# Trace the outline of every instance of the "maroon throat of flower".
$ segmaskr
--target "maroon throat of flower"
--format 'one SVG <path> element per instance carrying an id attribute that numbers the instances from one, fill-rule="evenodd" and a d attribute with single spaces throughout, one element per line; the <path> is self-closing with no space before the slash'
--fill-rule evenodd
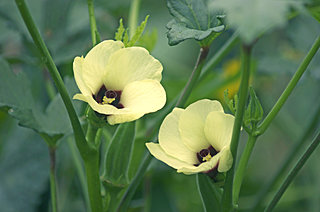
<path id="1" fill-rule="evenodd" d="M 97 103 L 102 104 L 109 104 L 114 106 L 119 109 L 125 108 L 124 107 L 120 102 L 121 95 L 122 91 L 119 91 L 109 90 L 103 85 L 95 95 L 93 95 L 93 97 Z"/>
<path id="2" fill-rule="evenodd" d="M 199 162 L 199 164 L 195 164 L 195 166 L 199 166 L 200 164 L 208 161 L 219 152 L 216 150 L 211 146 L 210 145 L 207 149 L 203 149 L 199 152 L 195 154 L 197 154 L 197 158 Z"/>

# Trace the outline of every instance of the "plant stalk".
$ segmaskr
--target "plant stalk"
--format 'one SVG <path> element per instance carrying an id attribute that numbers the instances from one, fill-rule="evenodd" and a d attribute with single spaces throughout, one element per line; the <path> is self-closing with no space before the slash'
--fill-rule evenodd
<path id="1" fill-rule="evenodd" d="M 238 201 L 241 187 L 242 183 L 246 170 L 248 162 L 255 144 L 257 139 L 257 137 L 250 135 L 248 139 L 247 143 L 243 152 L 240 159 L 239 164 L 235 173 L 235 176 L 233 190 L 233 204 L 238 204 Z"/>
<path id="2" fill-rule="evenodd" d="M 61 77 L 45 44 L 36 26 L 26 5 L 24 0 L 15 0 L 17 6 L 23 19 L 34 42 L 37 47 L 42 55 L 42 60 L 46 65 L 53 80 L 61 96 L 68 113 L 69 118 L 71 122 L 77 146 L 79 150 L 82 157 L 85 158 L 90 154 L 91 150 L 88 146 L 81 126 L 79 120 L 65 86 Z"/>
<path id="3" fill-rule="evenodd" d="M 56 167 L 56 147 L 54 146 L 49 146 L 50 165 L 50 184 L 51 200 L 52 212 L 57 212 L 58 210 L 57 197 L 57 193 L 56 176 L 56 171 L 55 173 Z"/>
<path id="4" fill-rule="evenodd" d="M 96 21 L 94 13 L 94 5 L 93 0 L 87 0 L 89 16 L 91 32 L 92 41 L 92 45 L 95 46 L 97 43 L 97 36 L 98 32 L 97 28 Z"/>
<path id="5" fill-rule="evenodd" d="M 320 132 L 319 130 L 316 136 L 313 140 L 312 142 L 305 152 L 298 161 L 291 171 L 290 171 L 285 180 L 268 205 L 265 209 L 264 211 L 267 212 L 271 212 L 277 204 L 280 199 L 290 184 L 304 165 L 314 151 L 316 149 L 320 142 Z"/>
<path id="6" fill-rule="evenodd" d="M 131 2 L 129 14 L 129 20 L 128 27 L 129 25 L 129 30 L 130 40 L 134 34 L 136 30 L 136 28 L 138 24 L 138 17 L 140 4 L 141 0 L 132 0 Z"/>
<path id="7" fill-rule="evenodd" d="M 91 211 L 94 212 L 101 212 L 103 211 L 103 207 L 101 193 L 100 177 L 99 168 L 99 162 L 100 158 L 99 153 L 99 149 L 95 144 L 96 135 L 98 130 L 98 128 L 93 127 L 89 122 L 86 137 L 90 146 L 95 149 L 90 156 L 84 162 L 86 172 L 88 189 L 90 203 Z"/>
<path id="8" fill-rule="evenodd" d="M 233 188 L 234 172 L 237 154 L 237 150 L 239 141 L 240 131 L 243 122 L 243 118 L 248 95 L 249 80 L 250 74 L 250 70 L 251 52 L 252 46 L 243 45 L 242 48 L 243 54 L 242 74 L 240 87 L 239 92 L 239 100 L 235 116 L 235 120 L 233 128 L 232 138 L 231 141 L 230 148 L 233 158 L 233 164 L 230 170 L 227 172 L 222 200 L 222 211 L 227 212 L 231 211 L 234 209 L 232 197 L 233 193 Z"/>
<path id="9" fill-rule="evenodd" d="M 257 198 L 256 202 L 252 210 L 251 209 L 252 212 L 257 211 L 261 211 L 261 205 L 264 201 L 266 198 L 268 194 L 276 185 L 284 175 L 293 161 L 297 156 L 301 149 L 305 144 L 308 140 L 308 139 L 314 131 L 316 128 L 319 122 L 320 116 L 320 105 L 319 105 L 317 110 L 313 116 L 313 118 L 309 125 L 307 126 L 305 131 L 295 146 L 288 155 L 281 166 L 276 173 L 269 182 L 265 185 L 263 187 L 260 191 Z"/>
<path id="10" fill-rule="evenodd" d="M 257 135 L 262 135 L 271 123 L 282 107 L 295 87 L 310 63 L 312 59 L 318 50 L 320 46 L 320 36 L 318 36 L 308 53 L 292 78 L 288 84 L 286 88 L 272 109 L 263 121 L 258 127 L 257 131 L 254 133 Z"/>

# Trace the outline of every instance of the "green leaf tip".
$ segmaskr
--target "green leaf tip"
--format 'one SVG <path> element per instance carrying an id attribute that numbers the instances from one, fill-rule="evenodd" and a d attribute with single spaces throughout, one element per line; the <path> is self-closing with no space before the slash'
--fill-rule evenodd
<path id="1" fill-rule="evenodd" d="M 216 12 L 213 12 L 208 9 L 208 0 L 183 0 L 179 1 L 171 0 L 167 0 L 167 4 L 169 11 L 174 18 L 166 26 L 168 30 L 167 36 L 169 45 L 176 45 L 181 42 L 187 39 L 194 39 L 200 42 L 201 47 L 209 46 L 212 41 L 222 32 L 225 30 L 224 19 L 224 15 L 220 14 Z"/>
<path id="2" fill-rule="evenodd" d="M 137 28 L 135 32 L 129 32 L 129 30 L 128 28 L 124 28 L 123 21 L 124 20 L 120 19 L 119 24 L 119 26 L 116 33 L 115 34 L 115 40 L 121 41 L 124 43 L 125 47 L 129 47 L 133 46 L 138 42 L 139 42 L 142 37 L 142 35 L 146 26 L 149 16 L 148 14 L 145 18 L 145 19 Z M 129 39 L 129 33 L 133 33 L 133 35 L 131 39 Z"/>

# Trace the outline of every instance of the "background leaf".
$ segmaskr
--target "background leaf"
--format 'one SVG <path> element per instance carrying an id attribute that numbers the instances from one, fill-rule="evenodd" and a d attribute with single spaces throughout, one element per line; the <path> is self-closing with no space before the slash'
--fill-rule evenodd
<path id="1" fill-rule="evenodd" d="M 19 120 L 19 125 L 32 129 L 39 133 L 43 133 L 49 136 L 58 138 L 62 136 L 63 134 L 72 132 L 70 122 L 65 108 L 60 95 L 57 95 L 44 111 L 34 99 L 31 92 L 29 80 L 23 72 L 16 74 L 12 71 L 6 61 L 0 58 L 0 107 L 10 107 L 9 114 L 18 120 Z M 77 90 L 74 80 L 66 79 L 66 83 L 70 92 L 74 94 Z M 77 108 L 79 109 L 79 104 Z"/>
<path id="2" fill-rule="evenodd" d="M 225 28 L 220 21 L 217 17 L 217 13 L 213 13 L 208 10 L 208 0 L 182 0 L 178 1 L 174 0 L 167 0 L 167 4 L 169 11 L 174 18 L 167 25 L 168 30 L 167 36 L 169 41 L 169 45 L 175 45 L 187 39 L 191 39 L 192 38 L 198 41 L 200 41 L 210 36 L 210 35 L 214 36 L 215 33 L 222 32 Z"/>
<path id="3" fill-rule="evenodd" d="M 247 43 L 253 42 L 263 31 L 269 30 L 275 27 L 282 26 L 287 22 L 287 17 L 289 10 L 293 7 L 298 8 L 301 4 L 301 2 L 290 0 L 267 0 L 269 1 L 261 0 L 216 0 L 211 2 L 210 9 L 215 10 L 220 9 L 226 12 L 226 16 L 227 22 L 233 28 L 238 31 L 243 40 Z"/>

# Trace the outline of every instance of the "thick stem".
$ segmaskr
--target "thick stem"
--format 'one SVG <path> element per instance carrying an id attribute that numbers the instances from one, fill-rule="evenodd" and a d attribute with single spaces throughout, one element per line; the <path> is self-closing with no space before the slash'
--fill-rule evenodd
<path id="1" fill-rule="evenodd" d="M 88 190 L 90 202 L 91 211 L 94 212 L 102 212 L 103 208 L 101 193 L 100 177 L 99 168 L 99 162 L 100 158 L 99 154 L 99 150 L 100 149 L 95 146 L 95 142 L 96 134 L 98 130 L 98 128 L 93 127 L 89 122 L 88 125 L 87 133 L 86 137 L 90 146 L 91 146 L 95 149 L 89 157 L 84 161 L 87 179 Z"/>
<path id="2" fill-rule="evenodd" d="M 49 146 L 50 165 L 50 184 L 51 200 L 52 212 L 57 212 L 58 210 L 57 197 L 57 193 L 56 176 L 56 171 L 55 173 L 56 167 L 56 147 Z"/>
<path id="3" fill-rule="evenodd" d="M 285 180 L 268 205 L 265 210 L 265 212 L 269 212 L 272 211 L 282 196 L 290 184 L 294 179 L 300 170 L 304 165 L 314 151 L 316 149 L 320 142 L 320 132 L 319 130 L 316 136 L 308 148 L 302 156 L 298 161 L 292 170 L 290 171 Z"/>
<path id="4" fill-rule="evenodd" d="M 96 21 L 94 13 L 94 5 L 93 0 L 87 0 L 89 14 L 90 26 L 91 30 L 92 44 L 94 47 L 97 43 L 97 35 L 98 33 L 97 28 Z"/>
<path id="5" fill-rule="evenodd" d="M 264 133 L 280 110 L 284 104 L 302 76 L 303 74 L 306 70 L 312 59 L 318 50 L 320 46 L 320 36 L 318 36 L 313 45 L 301 64 L 292 78 L 284 91 L 272 109 L 264 120 L 260 125 L 255 133 L 256 135 L 260 135 Z"/>
<path id="6" fill-rule="evenodd" d="M 249 81 L 250 73 L 250 68 L 251 50 L 252 46 L 242 46 L 243 54 L 242 74 L 240 87 L 239 92 L 239 100 L 235 116 L 235 121 L 234 123 L 232 137 L 230 147 L 233 159 L 233 164 L 231 168 L 227 173 L 222 200 L 222 211 L 228 212 L 233 210 L 232 192 L 233 188 L 234 170 L 236 161 L 238 144 L 239 140 L 241 126 L 243 121 L 243 117 L 246 103 L 248 94 Z"/>
<path id="7" fill-rule="evenodd" d="M 233 189 L 233 202 L 235 205 L 238 204 L 238 201 L 241 187 L 242 183 L 246 170 L 248 162 L 252 152 L 254 146 L 256 142 L 257 137 L 250 135 L 244 150 L 242 154 L 240 159 L 239 164 L 235 173 L 234 185 Z"/>
<path id="8" fill-rule="evenodd" d="M 132 0 L 131 2 L 129 14 L 129 22 L 128 27 L 129 25 L 129 31 L 130 37 L 131 39 L 136 30 L 136 28 L 138 24 L 138 20 L 139 8 L 141 0 Z"/>
<path id="9" fill-rule="evenodd" d="M 279 167 L 276 173 L 269 182 L 261 188 L 256 201 L 256 202 L 252 210 L 250 211 L 261 211 L 261 205 L 264 201 L 266 198 L 268 194 L 279 182 L 286 172 L 291 164 L 293 163 L 293 161 L 297 156 L 301 149 L 305 144 L 308 140 L 308 139 L 314 131 L 316 128 L 319 122 L 320 116 L 320 105 L 319 105 L 317 110 L 313 116 L 313 118 L 309 125 L 307 126 L 305 131 L 295 146 L 288 155 L 281 166 L 282 167 Z"/>
<path id="10" fill-rule="evenodd" d="M 26 5 L 24 0 L 15 0 L 16 4 L 33 40 L 35 44 L 41 52 L 43 61 L 46 65 L 53 80 L 61 96 L 67 110 L 72 126 L 74 133 L 77 146 L 83 158 L 86 158 L 88 154 L 90 154 L 91 150 L 88 146 L 82 129 L 78 118 L 67 91 L 62 79 L 44 42 L 40 35 L 40 34 L 36 26 Z"/>

